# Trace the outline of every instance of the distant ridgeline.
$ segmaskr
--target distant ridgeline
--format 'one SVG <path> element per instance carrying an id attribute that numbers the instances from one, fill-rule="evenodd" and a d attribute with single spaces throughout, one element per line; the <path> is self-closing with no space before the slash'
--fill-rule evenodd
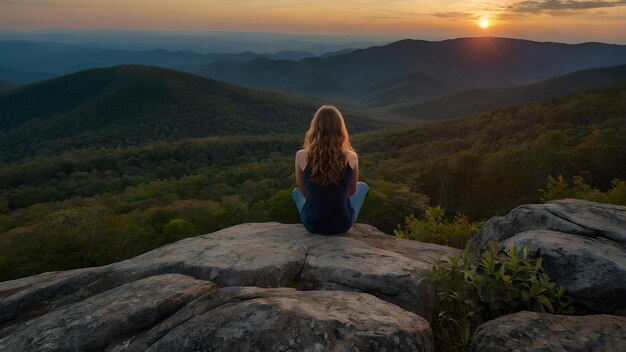
<path id="1" fill-rule="evenodd" d="M 407 39 L 380 46 L 334 52 L 319 56 L 304 52 L 281 52 L 270 55 L 247 52 L 238 54 L 203 54 L 187 51 L 153 50 L 131 50 L 99 48 L 97 44 L 77 45 L 46 42 L 0 41 L 0 80 L 23 84 L 97 67 L 108 67 L 123 64 L 154 65 L 183 71 L 237 85 L 321 96 L 327 99 L 346 99 L 368 107 L 389 106 L 390 111 L 420 118 L 426 113 L 431 113 L 432 105 L 418 106 L 423 102 L 440 97 L 469 90 L 527 85 L 577 71 L 626 64 L 626 46 L 601 43 L 568 44 L 507 38 L 477 37 L 435 41 L 413 40 Z M 511 93 L 528 97 L 533 95 L 522 89 L 496 92 L 495 96 L 473 92 L 487 101 L 479 104 L 488 109 L 470 111 L 485 111 L 493 108 L 488 102 L 513 103 L 522 101 L 507 101 Z M 592 87 L 579 85 L 583 80 L 560 87 L 561 95 Z M 460 99 L 462 107 L 451 109 L 467 113 L 467 101 Z M 604 75 L 604 85 L 612 84 L 611 79 L 616 75 Z M 535 93 L 541 92 L 540 87 L 532 87 Z M 550 85 L 559 82 L 544 82 Z M 594 79 L 587 79 L 593 85 Z"/>
<path id="2" fill-rule="evenodd" d="M 3 164 L 0 169 L 0 281 L 41 272 L 104 264 L 127 258 L 192 234 L 205 233 L 243 222 L 260 221 L 298 222 L 298 216 L 289 194 L 294 186 L 293 155 L 300 145 L 315 105 L 272 93 L 257 92 L 163 69 L 128 66 L 88 71 L 23 87 L 0 96 L 0 148 Z M 360 156 L 361 178 L 372 186 L 359 219 L 390 233 L 408 214 L 420 215 L 427 206 L 439 204 L 450 214 L 462 212 L 478 220 L 505 213 L 518 204 L 539 202 L 539 189 L 545 187 L 548 175 L 582 176 L 593 186 L 605 191 L 613 178 L 626 179 L 626 83 L 534 103 L 510 106 L 472 116 L 390 130 L 353 134 L 353 142 Z M 355 113 L 347 112 L 350 132 L 374 130 L 386 125 L 383 119 Z M 171 115 L 176 111 L 187 111 L 183 119 Z M 87 85 L 83 75 L 95 83 Z"/>
<path id="3" fill-rule="evenodd" d="M 434 41 L 415 40 L 407 39 L 384 45 L 355 50 L 346 54 L 323 57 L 308 58 L 298 61 L 259 59 L 248 61 L 215 62 L 191 70 L 190 72 L 233 84 L 318 95 L 331 98 L 339 97 L 354 100 L 366 106 L 391 106 L 404 103 L 414 104 L 458 92 L 486 87 L 497 88 L 531 84 L 554 77 L 585 69 L 622 65 L 626 64 L 626 45 L 613 45 L 601 43 L 565 44 L 506 38 L 479 37 Z"/>

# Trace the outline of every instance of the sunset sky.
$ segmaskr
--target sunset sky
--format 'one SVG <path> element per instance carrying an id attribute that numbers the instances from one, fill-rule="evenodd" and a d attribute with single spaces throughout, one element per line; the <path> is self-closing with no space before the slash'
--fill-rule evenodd
<path id="1" fill-rule="evenodd" d="M 581 1 L 573 0 L 475 1 L 435 0 L 430 1 L 380 0 L 161 0 L 0 0 L 0 28 L 24 30 L 55 28 L 168 30 L 195 31 L 231 31 L 358 35 L 392 35 L 402 37 L 433 39 L 485 35 L 571 42 L 598 41 L 626 44 L 626 0 L 607 0 Z M 484 28 L 479 27 L 482 20 Z"/>

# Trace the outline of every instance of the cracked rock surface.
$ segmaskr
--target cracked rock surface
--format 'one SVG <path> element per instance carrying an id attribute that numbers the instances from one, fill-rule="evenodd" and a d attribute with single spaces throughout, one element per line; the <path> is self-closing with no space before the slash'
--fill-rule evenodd
<path id="1" fill-rule="evenodd" d="M 500 352 L 513 351 L 528 352 L 541 351 L 564 352 L 585 352 L 589 351 L 606 352 L 626 351 L 626 317 L 606 315 L 572 316 L 561 316 L 544 313 L 539 313 L 525 311 L 500 317 L 478 326 L 472 340 L 471 350 L 475 352 Z"/>
<path id="2" fill-rule="evenodd" d="M 431 351 L 431 333 L 427 323 L 432 317 L 434 301 L 433 288 L 425 281 L 422 271 L 431 268 L 431 256 L 441 251 L 446 257 L 459 252 L 448 247 L 400 239 L 382 233 L 372 226 L 357 224 L 344 236 L 323 236 L 310 234 L 299 224 L 251 223 L 231 227 L 214 233 L 185 239 L 127 260 L 106 266 L 48 273 L 0 283 L 0 350 L 22 351 L 141 350 L 171 350 L 174 345 L 182 343 L 186 352 L 208 341 L 220 351 L 250 350 L 391 351 Z M 283 337 L 282 328 L 293 326 L 298 327 L 300 342 L 286 330 Z M 240 333 L 255 341 L 243 346 Z M 240 325 L 251 319 L 257 323 Z"/>
<path id="3" fill-rule="evenodd" d="M 510 248 L 514 245 L 519 249 L 529 246 L 531 256 L 543 258 L 543 269 L 553 281 L 566 287 L 568 295 L 573 299 L 577 314 L 609 314 L 626 316 L 626 237 L 626 207 L 571 199 L 539 204 L 520 205 L 503 217 L 495 217 L 489 220 L 472 240 L 472 250 L 477 251 L 490 240 L 500 241 L 503 247 Z"/>
<path id="4" fill-rule="evenodd" d="M 425 319 L 367 294 L 348 292 L 316 291 L 300 291 L 290 288 L 265 289 L 253 287 L 230 287 L 214 291 L 191 303 L 171 317 L 143 334 L 122 343 L 113 349 L 117 352 L 142 351 L 361 351 L 432 351 L 431 333 L 429 324 Z"/>
<path id="5" fill-rule="evenodd" d="M 155 324 L 162 319 L 172 314 L 194 299 L 216 288 L 214 283 L 194 279 L 190 277 L 176 274 L 164 274 L 150 277 L 126 284 L 81 301 L 58 309 L 20 324 L 4 338 L 0 340 L 0 351 L 62 351 L 101 350 L 111 342 L 124 337 L 138 330 Z"/>
<path id="6" fill-rule="evenodd" d="M 480 230 L 472 240 L 471 247 L 473 251 L 477 251 L 490 241 L 502 241 L 518 233 L 530 230 L 549 230 L 587 237 L 608 239 L 622 246 L 626 246 L 626 207 L 621 206 L 575 199 L 563 199 L 549 202 L 545 204 L 527 204 L 517 207 L 504 216 L 497 216 L 490 219 Z"/>

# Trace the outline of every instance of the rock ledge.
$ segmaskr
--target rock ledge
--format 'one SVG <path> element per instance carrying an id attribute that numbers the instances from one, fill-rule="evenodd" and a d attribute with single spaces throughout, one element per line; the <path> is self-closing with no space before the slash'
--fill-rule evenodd
<path id="1" fill-rule="evenodd" d="M 370 225 L 356 224 L 345 236 L 323 236 L 309 234 L 300 224 L 254 223 L 235 226 L 214 233 L 181 240 L 128 260 L 101 267 L 46 273 L 0 284 L 0 350 L 23 351 L 63 350 L 70 351 L 101 350 L 129 351 L 160 350 L 193 351 L 202 346 L 216 350 L 312 350 L 355 351 L 359 350 L 432 351 L 432 336 L 428 322 L 431 318 L 434 301 L 432 286 L 425 280 L 422 272 L 430 268 L 434 252 L 443 252 L 445 256 L 457 254 L 458 250 L 442 246 L 400 239 L 381 233 Z M 297 332 L 286 327 L 300 327 Z"/>

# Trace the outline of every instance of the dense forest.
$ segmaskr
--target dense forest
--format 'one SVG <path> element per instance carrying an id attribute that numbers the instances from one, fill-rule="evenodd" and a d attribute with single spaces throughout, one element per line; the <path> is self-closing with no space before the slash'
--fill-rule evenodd
<path id="1" fill-rule="evenodd" d="M 293 154 L 301 146 L 305 125 L 300 134 L 190 138 L 173 141 L 158 141 L 140 145 L 96 146 L 70 152 L 60 151 L 28 158 L 16 157 L 13 163 L 0 166 L 0 281 L 43 272 L 105 264 L 127 258 L 187 236 L 214 231 L 238 223 L 252 221 L 298 222 L 298 215 L 291 199 L 291 191 L 295 184 L 293 173 Z M 358 222 L 370 223 L 390 234 L 410 213 L 420 217 L 429 206 L 439 205 L 450 216 L 460 213 L 475 221 L 506 213 L 518 204 L 543 201 L 549 177 L 570 180 L 575 176 L 581 176 L 589 186 L 604 192 L 618 184 L 614 179 L 626 180 L 626 84 L 583 92 L 541 102 L 510 106 L 489 112 L 452 120 L 421 124 L 408 128 L 351 135 L 360 158 L 361 179 L 370 184 L 371 188 Z"/>
<path id="2" fill-rule="evenodd" d="M 469 115 L 474 113 L 488 111 L 511 104 L 517 104 L 544 100 L 550 98 L 555 98 L 589 89 L 603 87 L 617 84 L 626 80 L 626 65 L 619 66 L 595 68 L 572 72 L 562 76 L 555 77 L 531 84 L 508 87 L 472 89 L 421 102 L 415 102 L 395 105 L 385 110 L 402 116 L 406 116 L 424 121 Z"/>
<path id="3" fill-rule="evenodd" d="M 478 219 L 505 213 L 519 204 L 539 201 L 537 190 L 546 184 L 548 175 L 567 177 L 581 176 L 593 186 L 602 189 L 610 189 L 613 178 L 624 179 L 626 175 L 626 84 L 587 91 L 536 103 L 513 105 L 486 113 L 480 113 L 468 118 L 461 118 L 420 125 L 414 128 L 364 135 L 357 140 L 359 149 L 375 167 L 368 168 L 370 177 L 406 184 L 412 191 L 429 195 L 431 204 L 440 205 L 449 213 L 461 212 Z"/>
<path id="4" fill-rule="evenodd" d="M 320 104 L 311 99 L 238 87 L 174 70 L 150 66 L 126 65 L 107 68 L 92 69 L 24 86 L 0 95 L 0 163 L 9 163 L 29 159 L 39 159 L 87 148 L 115 148 L 161 141 L 174 141 L 193 137 L 243 135 L 258 135 L 282 133 L 299 133 L 309 123 L 311 114 Z M 345 108 L 347 120 L 355 131 L 367 131 L 396 123 L 372 117 L 369 112 Z"/>

